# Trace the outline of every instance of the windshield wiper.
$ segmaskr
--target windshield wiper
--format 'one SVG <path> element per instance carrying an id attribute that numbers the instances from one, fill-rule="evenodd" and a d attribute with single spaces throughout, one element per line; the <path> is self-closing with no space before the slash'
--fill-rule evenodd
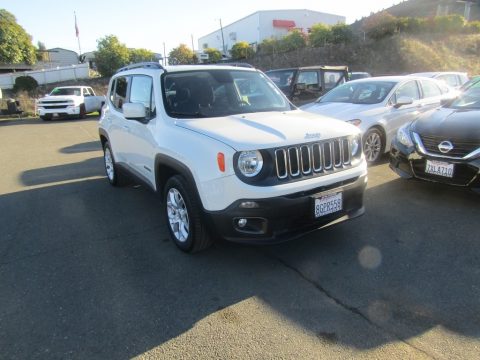
<path id="1" fill-rule="evenodd" d="M 187 113 L 172 111 L 170 111 L 169 114 L 177 117 L 188 118 L 204 118 L 208 116 L 199 112 Z"/>

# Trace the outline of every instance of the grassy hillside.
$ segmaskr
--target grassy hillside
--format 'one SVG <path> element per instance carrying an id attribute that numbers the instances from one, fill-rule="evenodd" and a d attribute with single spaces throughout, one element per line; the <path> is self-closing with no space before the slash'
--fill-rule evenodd
<path id="1" fill-rule="evenodd" d="M 430 36 L 418 36 L 399 34 L 379 41 L 361 41 L 348 45 L 330 45 L 319 48 L 306 48 L 280 54 L 257 56 L 249 61 L 255 66 L 263 70 L 292 67 L 324 64 L 331 65 L 348 65 L 352 71 L 367 71 L 375 75 L 394 74 L 404 74 L 425 71 L 465 71 L 472 75 L 480 74 L 480 35 Z"/>
<path id="2" fill-rule="evenodd" d="M 368 62 L 371 69 L 374 73 L 382 72 L 387 73 L 407 73 L 423 71 L 465 71 L 472 75 L 480 74 L 480 35 L 459 35 L 440 38 L 424 37 L 418 37 L 399 35 L 370 45 L 371 50 L 376 54 L 377 61 L 373 63 L 367 58 L 363 60 Z"/>

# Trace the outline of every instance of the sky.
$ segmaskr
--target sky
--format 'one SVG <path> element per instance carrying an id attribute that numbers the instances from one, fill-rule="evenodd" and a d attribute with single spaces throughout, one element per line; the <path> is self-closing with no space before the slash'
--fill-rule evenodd
<path id="1" fill-rule="evenodd" d="M 121 0 L 110 1 L 92 0 L 67 1 L 63 0 L 0 0 L 0 8 L 4 8 L 15 16 L 18 23 L 31 35 L 34 46 L 39 41 L 43 42 L 48 49 L 58 47 L 79 52 L 79 46 L 75 32 L 75 20 L 74 13 L 76 13 L 81 52 L 95 51 L 97 47 L 97 40 L 108 35 L 114 35 L 129 48 L 143 48 L 163 54 L 165 42 L 166 52 L 182 43 L 192 46 L 192 35 L 195 49 L 198 47 L 198 38 L 219 29 L 219 19 L 225 26 L 241 18 L 260 10 L 288 9 L 306 9 L 345 16 L 348 24 L 369 14 L 389 7 L 402 1 L 400 0 L 260 0 L 223 1 L 213 0 L 179 0 L 175 1 Z"/>

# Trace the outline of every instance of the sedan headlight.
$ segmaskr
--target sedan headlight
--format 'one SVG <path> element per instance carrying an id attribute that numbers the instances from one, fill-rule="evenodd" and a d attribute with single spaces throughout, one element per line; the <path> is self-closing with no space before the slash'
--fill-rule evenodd
<path id="1" fill-rule="evenodd" d="M 351 119 L 353 120 L 348 120 L 345 122 L 352 124 L 356 126 L 359 126 L 360 125 L 362 121 L 359 119 Z"/>
<path id="2" fill-rule="evenodd" d="M 402 144 L 407 147 L 413 147 L 414 145 L 412 139 L 410 135 L 410 124 L 407 124 L 398 129 L 397 134 L 397 140 Z"/>
<path id="3" fill-rule="evenodd" d="M 256 150 L 252 151 L 244 151 L 239 154 L 238 160 L 237 164 L 241 174 L 247 177 L 253 177 L 259 174 L 262 169 L 263 165 L 263 158 L 260 152 Z"/>

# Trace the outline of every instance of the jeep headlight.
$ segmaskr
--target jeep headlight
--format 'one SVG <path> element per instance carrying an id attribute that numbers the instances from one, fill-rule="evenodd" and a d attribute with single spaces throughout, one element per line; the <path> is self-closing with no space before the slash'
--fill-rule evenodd
<path id="1" fill-rule="evenodd" d="M 263 165 L 263 158 L 260 151 L 255 150 L 253 151 L 242 151 L 239 155 L 237 164 L 238 168 L 242 175 L 249 177 L 253 177 L 260 173 L 262 169 Z"/>
<path id="2" fill-rule="evenodd" d="M 397 140 L 402 144 L 407 147 L 413 147 L 414 145 L 409 132 L 410 126 L 410 124 L 406 124 L 398 129 L 397 134 Z"/>
<path id="3" fill-rule="evenodd" d="M 361 151 L 359 151 L 361 146 L 361 142 L 360 135 L 358 135 L 351 139 L 351 143 L 350 145 L 351 151 L 351 155 L 352 157 L 356 157 Z"/>

